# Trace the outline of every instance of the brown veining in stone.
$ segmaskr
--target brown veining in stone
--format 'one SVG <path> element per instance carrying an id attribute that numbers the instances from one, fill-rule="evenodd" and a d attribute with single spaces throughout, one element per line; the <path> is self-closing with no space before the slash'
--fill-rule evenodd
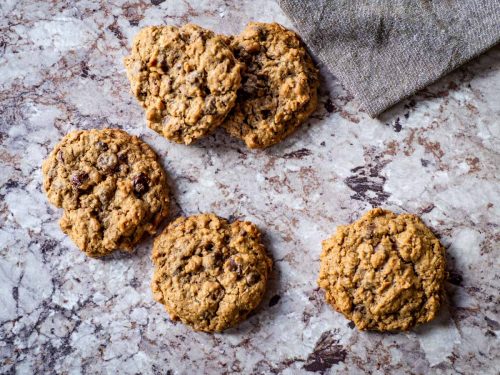
<path id="1" fill-rule="evenodd" d="M 339 81 L 322 67 L 321 103 L 307 125 L 278 145 L 263 151 L 248 151 L 221 131 L 191 148 L 168 143 L 145 127 L 142 110 L 131 97 L 122 64 L 133 36 L 143 25 L 195 23 L 225 34 L 240 32 L 248 21 L 277 22 L 292 27 L 275 2 L 260 0 L 249 2 L 209 1 L 165 1 L 155 6 L 150 0 L 128 0 L 122 5 L 98 0 L 36 2 L 26 0 L 3 2 L 0 12 L 0 163 L 0 267 L 3 292 L 0 313 L 0 368 L 7 373 L 168 373 L 305 373 L 308 368 L 327 368 L 324 373 L 434 373 L 495 374 L 498 360 L 498 292 L 500 280 L 497 264 L 500 171 L 498 127 L 500 72 L 500 50 L 499 46 L 386 112 L 378 121 L 368 117 Z M 151 240 L 140 245 L 134 255 L 116 254 L 101 261 L 86 259 L 58 229 L 58 214 L 47 202 L 41 190 L 40 164 L 61 137 L 73 129 L 120 128 L 139 136 L 154 148 L 170 176 L 169 185 L 173 188 L 171 217 L 214 211 L 223 217 L 256 222 L 277 265 L 258 312 L 237 328 L 223 335 L 198 334 L 169 320 L 159 304 L 154 303 L 149 292 Z M 406 334 L 383 335 L 357 332 L 343 317 L 326 306 L 321 292 L 315 290 L 322 241 L 340 225 L 352 221 L 375 204 L 399 212 L 419 213 L 447 249 L 450 276 L 446 287 L 450 301 L 437 322 Z"/>

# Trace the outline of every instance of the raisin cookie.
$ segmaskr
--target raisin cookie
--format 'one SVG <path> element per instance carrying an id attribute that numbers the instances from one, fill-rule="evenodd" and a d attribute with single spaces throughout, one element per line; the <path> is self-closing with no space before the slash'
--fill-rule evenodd
<path id="1" fill-rule="evenodd" d="M 77 246 L 89 256 L 94 257 L 104 256 L 117 249 L 130 251 L 145 233 L 153 234 L 161 220 L 167 216 L 169 205 L 169 192 L 166 175 L 153 150 L 138 138 L 120 130 L 114 129 L 90 130 L 74 131 L 65 136 L 55 147 L 43 164 L 44 186 L 49 201 L 56 206 L 65 209 L 60 224 L 63 231 L 70 236 Z"/>
<path id="2" fill-rule="evenodd" d="M 238 221 L 231 223 L 212 214 L 202 214 L 186 218 L 182 217 L 171 223 L 155 241 L 152 258 L 155 268 L 152 284 L 154 298 L 164 305 L 172 320 L 179 320 L 196 330 L 208 332 L 218 332 L 230 327 L 245 319 L 249 313 L 257 307 L 265 292 L 267 280 L 273 265 L 261 242 L 261 234 L 255 225 L 249 222 Z"/>
<path id="3" fill-rule="evenodd" d="M 319 83 L 318 72 L 299 37 L 293 32 L 276 23 L 257 23 L 253 22 L 248 24 L 246 28 L 240 35 L 232 37 L 226 37 L 226 42 L 231 48 L 234 54 L 245 66 L 242 76 L 242 86 L 238 92 L 238 97 L 235 107 L 228 117 L 223 126 L 231 135 L 243 140 L 249 148 L 264 148 L 278 143 L 298 128 L 309 116 L 315 109 L 317 105 L 317 94 Z"/>
<path id="4" fill-rule="evenodd" d="M 436 316 L 444 296 L 443 286 L 446 275 L 444 249 L 440 242 L 417 216 L 409 214 L 398 215 L 386 210 L 377 208 L 368 212 L 358 221 L 346 226 L 340 226 L 334 236 L 323 242 L 323 250 L 321 256 L 321 268 L 318 283 L 320 287 L 325 289 L 327 301 L 336 309 L 354 322 L 358 329 L 365 329 L 382 331 L 407 330 L 416 324 L 428 322 Z"/>
<path id="5" fill-rule="evenodd" d="M 145 109 L 148 126 L 168 139 L 180 143 L 188 144 L 206 135 L 220 125 L 234 105 L 241 80 L 241 67 L 221 37 L 217 36 L 213 32 L 192 24 L 188 24 L 179 28 L 172 26 L 153 26 L 142 29 L 134 39 L 131 55 L 124 59 L 133 94 Z"/>

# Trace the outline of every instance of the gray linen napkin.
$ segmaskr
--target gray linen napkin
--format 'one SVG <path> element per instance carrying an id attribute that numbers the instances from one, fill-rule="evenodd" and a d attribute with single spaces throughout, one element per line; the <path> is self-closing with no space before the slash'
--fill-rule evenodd
<path id="1" fill-rule="evenodd" d="M 500 41 L 500 0 L 301 0 L 280 0 L 280 6 L 295 24 L 304 40 L 316 55 L 359 101 L 368 114 L 374 117 L 404 98 L 416 92 Z"/>

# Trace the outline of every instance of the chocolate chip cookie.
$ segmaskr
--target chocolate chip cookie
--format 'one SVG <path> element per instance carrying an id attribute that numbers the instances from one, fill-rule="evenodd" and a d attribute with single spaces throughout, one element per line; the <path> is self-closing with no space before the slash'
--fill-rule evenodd
<path id="1" fill-rule="evenodd" d="M 327 301 L 336 309 L 354 322 L 358 328 L 382 331 L 407 330 L 416 324 L 428 322 L 436 316 L 444 296 L 443 285 L 446 276 L 444 248 L 432 232 L 417 216 L 409 214 L 398 215 L 386 210 L 377 208 L 368 212 L 359 220 L 351 225 L 340 226 L 334 236 L 323 242 L 323 250 L 321 256 L 321 268 L 318 283 L 320 287 L 325 289 Z"/>
<path id="2" fill-rule="evenodd" d="M 293 32 L 276 23 L 269 24 L 252 22 L 248 24 L 246 28 L 240 35 L 232 37 L 226 37 L 226 42 L 231 48 L 237 59 L 244 63 L 245 68 L 242 74 L 242 86 L 238 92 L 238 96 L 235 107 L 228 117 L 223 126 L 231 135 L 243 140 L 249 148 L 263 148 L 276 144 L 292 133 L 307 119 L 317 106 L 317 92 L 319 84 L 318 72 L 299 37 Z"/>
<path id="3" fill-rule="evenodd" d="M 249 313 L 257 307 L 263 297 L 272 265 L 271 259 L 267 256 L 261 241 L 261 234 L 255 225 L 249 222 L 236 221 L 231 223 L 212 214 L 202 214 L 186 218 L 182 217 L 171 223 L 155 241 L 152 258 L 155 268 L 152 283 L 154 298 L 163 304 L 173 320 L 179 320 L 197 330 L 209 332 L 221 331 L 245 319 Z"/>
<path id="4" fill-rule="evenodd" d="M 90 130 L 74 131 L 65 136 L 55 147 L 43 164 L 44 186 L 49 201 L 56 206 L 65 209 L 60 224 L 62 230 L 69 235 L 79 248 L 91 257 L 101 257 L 117 249 L 131 251 L 136 243 L 147 233 L 153 234 L 161 220 L 167 216 L 169 205 L 169 191 L 165 172 L 157 160 L 155 152 L 146 144 L 136 137 L 118 129 L 106 129 L 102 130 Z"/>
<path id="5" fill-rule="evenodd" d="M 124 59 L 133 94 L 145 109 L 148 126 L 168 139 L 180 143 L 188 144 L 206 135 L 220 125 L 234 105 L 241 80 L 241 66 L 221 38 L 210 31 L 193 24 L 188 24 L 179 28 L 172 26 L 153 26 L 142 29 L 134 39 L 131 55 Z"/>

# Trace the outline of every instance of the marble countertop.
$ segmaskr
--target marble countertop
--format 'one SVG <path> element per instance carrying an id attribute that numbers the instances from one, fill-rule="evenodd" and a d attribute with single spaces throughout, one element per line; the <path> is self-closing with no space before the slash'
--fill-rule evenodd
<path id="1" fill-rule="evenodd" d="M 4 1 L 0 5 L 0 373 L 119 374 L 271 373 L 296 374 L 312 372 L 348 374 L 497 374 L 500 367 L 499 263 L 500 169 L 500 49 L 499 45 L 376 119 L 369 118 L 337 79 L 323 69 L 320 105 L 310 121 L 286 141 L 268 150 L 248 151 L 243 145 L 220 132 L 191 147 L 169 143 L 145 126 L 142 110 L 130 94 L 122 61 L 132 37 L 141 27 L 152 24 L 182 24 L 190 21 L 223 33 L 238 33 L 249 20 L 275 21 L 292 26 L 275 1 L 261 0 L 243 2 L 186 0 L 182 1 Z M 155 148 L 167 169 L 173 190 L 172 217 L 212 211 L 222 216 L 253 220 L 264 232 L 268 248 L 275 261 L 275 270 L 263 304 L 253 316 L 238 327 L 221 334 L 195 333 L 182 324 L 171 322 L 161 306 L 153 301 L 149 287 L 152 270 L 150 255 L 152 240 L 148 239 L 132 254 L 117 253 L 103 260 L 87 259 L 59 229 L 60 211 L 49 205 L 41 189 L 41 163 L 58 140 L 72 129 L 118 127 L 140 136 Z M 449 299 L 437 320 L 406 333 L 384 334 L 361 332 L 328 306 L 316 284 L 321 243 L 339 225 L 355 220 L 374 206 L 419 214 L 445 244 L 450 277 L 446 287 Z"/>

